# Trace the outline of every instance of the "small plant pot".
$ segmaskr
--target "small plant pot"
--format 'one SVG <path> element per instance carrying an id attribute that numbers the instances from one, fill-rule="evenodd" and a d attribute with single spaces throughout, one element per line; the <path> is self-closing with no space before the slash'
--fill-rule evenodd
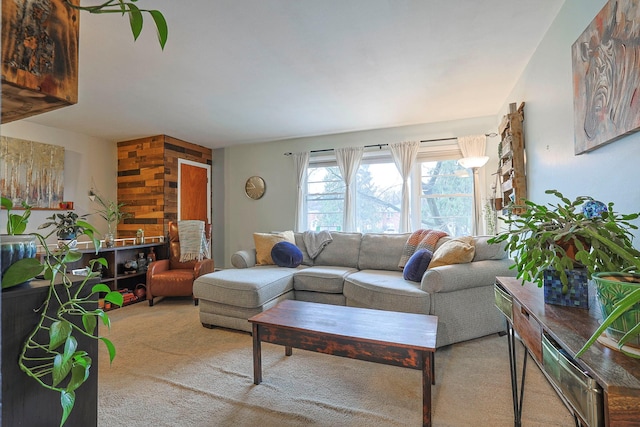
<path id="1" fill-rule="evenodd" d="M 74 233 L 67 233 L 65 234 L 59 234 L 58 237 L 58 247 L 61 249 L 67 247 L 70 249 L 74 249 L 77 245 L 76 234 Z"/>
<path id="2" fill-rule="evenodd" d="M 602 314 L 605 319 L 613 310 L 614 305 L 621 299 L 640 287 L 640 274 L 617 272 L 603 273 L 595 273 L 593 277 Z M 640 303 L 637 303 L 618 318 L 606 331 L 607 337 L 617 343 L 629 330 L 640 323 Z M 640 336 L 637 335 L 624 345 L 640 349 Z"/>
<path id="3" fill-rule="evenodd" d="M 582 268 L 576 268 L 572 270 L 566 270 L 568 281 L 568 285 L 564 287 L 560 279 L 560 274 L 557 270 L 551 269 L 544 270 L 544 303 L 587 309 L 589 308 L 589 296 L 588 289 L 587 270 Z"/>

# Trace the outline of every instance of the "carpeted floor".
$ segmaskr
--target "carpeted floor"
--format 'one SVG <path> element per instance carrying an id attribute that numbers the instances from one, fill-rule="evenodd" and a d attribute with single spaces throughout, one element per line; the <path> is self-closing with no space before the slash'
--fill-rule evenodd
<path id="1" fill-rule="evenodd" d="M 204 329 L 198 321 L 198 309 L 188 299 L 166 299 L 151 307 L 145 302 L 108 312 L 113 324 L 110 333 L 104 327 L 101 332 L 113 341 L 117 349 L 116 360 L 109 366 L 107 352 L 101 344 L 99 367 L 99 426 L 187 426 L 194 427 L 217 426 L 421 426 L 421 371 L 320 354 L 294 349 L 292 357 L 285 357 L 283 347 L 263 343 L 263 383 L 254 386 L 252 367 L 252 339 L 248 334 L 219 329 Z M 513 418 L 506 338 L 494 335 L 439 349 L 435 355 L 436 384 L 433 388 L 433 426 L 513 426 Z M 535 365 L 529 360 L 523 414 L 523 426 L 572 426 L 573 419 Z"/>

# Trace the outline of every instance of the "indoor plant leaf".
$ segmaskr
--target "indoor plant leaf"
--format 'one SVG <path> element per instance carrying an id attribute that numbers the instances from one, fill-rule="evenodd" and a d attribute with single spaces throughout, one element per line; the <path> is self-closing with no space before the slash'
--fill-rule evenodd
<path id="1" fill-rule="evenodd" d="M 149 10 L 149 13 L 152 17 L 156 25 L 157 32 L 157 36 L 162 49 L 164 49 L 168 36 L 168 27 L 165 19 L 162 13 L 157 10 Z"/>
<path id="2" fill-rule="evenodd" d="M 35 258 L 23 258 L 10 266 L 2 277 L 2 290 L 25 282 L 42 273 L 45 267 Z"/>
<path id="3" fill-rule="evenodd" d="M 112 362 L 116 355 L 116 349 L 112 342 L 108 339 L 104 337 L 100 337 L 99 339 L 103 341 L 106 346 L 108 350 L 109 354 L 110 363 Z"/>
<path id="4" fill-rule="evenodd" d="M 624 298 L 617 302 L 614 309 L 606 319 L 604 319 L 602 323 L 580 350 L 576 353 L 576 357 L 580 357 L 614 321 L 626 312 L 631 307 L 640 301 L 640 289 L 637 289 L 629 294 Z"/>
<path id="5" fill-rule="evenodd" d="M 49 335 L 49 350 L 54 350 L 67 341 L 72 331 L 72 327 L 70 323 L 66 321 L 57 321 L 53 322 L 50 328 Z"/>
<path id="6" fill-rule="evenodd" d="M 91 334 L 93 334 L 97 326 L 97 321 L 95 315 L 90 313 L 86 313 L 82 315 L 82 320 L 85 331 Z"/>
<path id="7" fill-rule="evenodd" d="M 75 392 L 71 391 L 61 390 L 61 404 L 63 412 L 61 419 L 60 426 L 63 426 L 70 414 L 74 406 L 75 400 Z"/>

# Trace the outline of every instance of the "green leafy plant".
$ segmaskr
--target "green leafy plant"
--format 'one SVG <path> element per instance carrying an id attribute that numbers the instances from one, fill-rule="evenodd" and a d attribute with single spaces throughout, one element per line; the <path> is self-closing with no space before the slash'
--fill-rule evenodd
<path id="1" fill-rule="evenodd" d="M 45 218 L 50 221 L 39 225 L 38 229 L 44 229 L 53 226 L 54 230 L 51 234 L 54 232 L 60 238 L 75 237 L 83 233 L 84 229 L 91 226 L 83 220 L 87 215 L 80 216 L 74 212 L 69 211 L 65 213 L 54 213 L 52 216 Z"/>
<path id="2" fill-rule="evenodd" d="M 628 265 L 630 258 L 640 257 L 640 252 L 632 246 L 632 231 L 639 228 L 630 222 L 638 218 L 640 213 L 620 214 L 613 211 L 613 203 L 608 204 L 606 210 L 597 215 L 586 215 L 581 208 L 587 202 L 594 201 L 593 197 L 581 196 L 572 201 L 556 190 L 548 190 L 544 193 L 553 195 L 559 199 L 556 203 L 544 205 L 525 200 L 524 205 L 508 207 L 523 213 L 502 218 L 508 229 L 488 241 L 492 243 L 507 242 L 507 249 L 516 263 L 510 268 L 517 269 L 517 276 L 522 282 L 531 281 L 541 287 L 543 283 L 544 270 L 550 268 L 557 270 L 564 287 L 569 286 L 566 271 L 578 267 L 586 267 L 589 279 L 593 273 L 601 271 L 621 271 Z"/>
<path id="3" fill-rule="evenodd" d="M 632 310 L 637 310 L 636 304 L 640 303 L 640 276 L 636 275 L 631 275 L 629 281 L 637 283 L 639 286 L 634 290 L 627 294 L 613 305 L 613 309 L 576 355 L 578 357 L 585 353 L 590 346 L 617 320 Z M 618 349 L 627 355 L 636 358 L 640 358 L 640 355 L 624 350 L 624 345 L 640 334 L 640 323 L 636 323 L 635 325 L 630 327 L 626 333 L 618 340 Z M 604 279 L 611 279 L 615 276 L 605 277 L 611 273 L 601 273 L 596 276 L 605 276 Z M 635 265 L 635 269 L 640 272 L 640 262 L 636 258 Z M 627 281 L 622 278 L 621 281 Z"/>
<path id="4" fill-rule="evenodd" d="M 93 271 L 96 264 L 107 266 L 105 258 L 90 260 L 88 274 L 73 291 L 73 282 L 66 273 L 68 266 L 82 258 L 82 253 L 66 245 L 53 249 L 48 246 L 46 239 L 57 231 L 56 227 L 47 235 L 32 233 L 37 238 L 44 249 L 41 261 L 34 258 L 22 259 L 11 266 L 12 274 L 24 277 L 28 280 L 42 273 L 50 283 L 47 296 L 42 306 L 36 309 L 40 312 L 39 322 L 25 340 L 18 362 L 22 371 L 46 388 L 60 393 L 61 397 L 62 414 L 60 426 L 64 425 L 74 406 L 76 398 L 76 390 L 89 378 L 92 361 L 87 352 L 79 347 L 76 336 L 81 335 L 104 342 L 111 362 L 117 353 L 112 342 L 106 338 L 98 335 L 98 322 L 101 321 L 108 328 L 110 324 L 108 315 L 98 307 L 98 300 L 101 293 L 105 293 L 104 300 L 118 306 L 123 304 L 123 295 L 104 284 L 95 284 L 90 290 L 86 289 L 87 283 L 100 275 Z M 96 231 L 93 226 L 83 221 L 78 221 L 81 232 L 89 237 L 95 246 L 97 254 L 101 242 L 95 237 Z"/>
<path id="5" fill-rule="evenodd" d="M 114 230 L 121 221 L 132 216 L 130 213 L 122 211 L 121 208 L 127 204 L 123 203 L 119 203 L 102 197 L 94 193 L 96 203 L 101 207 L 95 211 L 107 222 L 107 224 L 109 233 L 113 233 Z"/>
<path id="6" fill-rule="evenodd" d="M 14 206 L 12 200 L 1 195 L 0 200 L 2 207 L 7 210 L 7 234 L 12 235 L 17 235 L 22 234 L 25 232 L 31 212 L 32 207 L 25 202 L 21 203 L 25 211 L 21 214 L 15 214 L 11 212 Z"/>
<path id="7" fill-rule="evenodd" d="M 585 203 L 592 202 L 594 198 L 582 196 L 571 201 L 556 190 L 548 190 L 544 193 L 556 196 L 560 201 L 554 204 L 541 205 L 525 200 L 525 206 L 518 206 L 523 213 L 519 216 L 510 215 L 502 220 L 509 226 L 508 230 L 489 240 L 494 243 L 507 241 L 507 249 L 514 257 L 515 264 L 511 267 L 518 270 L 517 278 L 522 278 L 523 282 L 532 281 L 542 287 L 544 268 L 554 268 L 559 272 L 563 284 L 567 286 L 567 277 L 565 271 L 580 266 L 587 268 L 589 278 L 609 274 L 618 275 L 622 272 L 629 271 L 640 272 L 640 252 L 633 245 L 631 231 L 639 228 L 630 222 L 639 218 L 640 213 L 626 214 L 615 213 L 612 202 L 607 205 L 605 210 L 597 215 L 587 215 L 582 208 Z M 640 302 L 640 290 L 635 290 L 619 299 L 613 310 L 603 321 L 601 325 L 590 337 L 576 356 L 581 356 L 614 321 L 624 314 L 635 309 L 634 305 Z M 640 334 L 640 322 L 630 328 L 618 343 L 619 350 L 632 338 Z M 566 249 L 569 242 L 574 243 L 576 251 L 574 257 L 569 256 Z M 639 357 L 626 351 L 631 357 Z"/>
<path id="8" fill-rule="evenodd" d="M 154 21 L 156 27 L 158 40 L 162 49 L 164 49 L 168 36 L 168 28 L 167 23 L 162 13 L 157 10 L 140 9 L 135 4 L 137 0 L 126 1 L 122 0 L 108 0 L 93 6 L 82 6 L 74 4 L 69 0 L 65 0 L 66 4 L 70 7 L 77 10 L 86 11 L 93 14 L 100 14 L 119 13 L 123 15 L 128 14 L 130 25 L 134 40 L 137 40 L 143 28 L 143 13 L 148 13 Z"/>

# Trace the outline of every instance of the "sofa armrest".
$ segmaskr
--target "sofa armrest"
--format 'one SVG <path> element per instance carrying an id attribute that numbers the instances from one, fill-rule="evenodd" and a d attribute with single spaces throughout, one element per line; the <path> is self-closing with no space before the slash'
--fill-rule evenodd
<path id="1" fill-rule="evenodd" d="M 147 274 L 147 283 L 149 283 L 149 279 L 155 274 L 163 272 L 169 270 L 169 262 L 168 258 L 163 260 L 158 260 L 153 262 L 148 265 Z"/>
<path id="2" fill-rule="evenodd" d="M 202 275 L 210 273 L 214 271 L 214 263 L 213 259 L 204 259 L 200 261 L 197 261 L 195 265 L 194 266 L 194 277 L 196 278 L 201 276 Z"/>
<path id="3" fill-rule="evenodd" d="M 256 249 L 250 249 L 248 250 L 241 250 L 234 253 L 231 257 L 231 262 L 234 267 L 239 269 L 244 268 L 248 268 L 256 266 Z"/>
<path id="4" fill-rule="evenodd" d="M 500 260 L 487 260 L 470 262 L 470 263 L 440 266 L 426 271 L 422 278 L 421 285 L 422 290 L 429 293 L 446 292 L 450 292 L 477 287 L 488 286 L 492 286 L 495 282 L 496 276 L 515 276 L 517 271 L 509 268 L 515 263 L 510 259 L 504 259 Z"/>

